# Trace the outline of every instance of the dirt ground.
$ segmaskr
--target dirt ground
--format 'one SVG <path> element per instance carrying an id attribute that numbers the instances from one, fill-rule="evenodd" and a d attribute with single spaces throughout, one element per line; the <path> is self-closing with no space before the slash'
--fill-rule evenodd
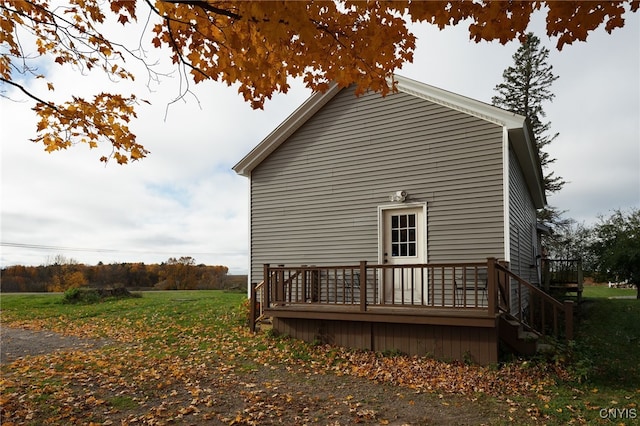
<path id="1" fill-rule="evenodd" d="M 441 395 L 415 392 L 410 389 L 378 383 L 364 378 L 332 375 L 307 375 L 290 371 L 284 368 L 261 368 L 238 377 L 237 383 L 230 385 L 231 392 L 225 392 L 224 396 L 217 397 L 215 411 L 219 414 L 204 421 L 193 418 L 184 423 L 178 421 L 171 424 L 207 425 L 212 424 L 233 424 L 233 414 L 252 408 L 245 405 L 249 383 L 253 406 L 258 405 L 263 407 L 267 414 L 259 424 L 313 424 L 336 425 L 358 424 L 375 425 L 383 424 L 396 425 L 474 425 L 502 423 L 508 420 L 509 407 L 502 403 L 453 395 Z M 21 329 L 2 327 L 0 350 L 2 363 L 7 364 L 19 358 L 32 355 L 40 355 L 58 351 L 98 348 L 111 342 L 104 340 L 85 339 L 62 335 L 48 331 L 33 331 Z M 145 411 L 145 406 L 137 410 L 117 413 L 106 424 L 129 424 L 127 420 Z M 173 404 L 180 405 L 190 399 L 192 395 L 175 393 Z M 269 407 L 287 407 L 286 412 L 269 413 Z M 284 395 L 289 395 L 291 400 L 284 404 L 280 399 Z M 245 395 L 245 402 L 240 395 Z M 230 414 L 225 418 L 224 412 Z"/>
<path id="2" fill-rule="evenodd" d="M 107 340 L 100 340 L 86 339 L 70 336 L 66 336 L 56 333 L 48 331 L 35 331 L 2 326 L 0 329 L 0 363 L 6 363 L 25 356 L 46 354 L 56 351 L 68 349 L 72 349 L 76 350 L 80 348 L 91 349 L 98 348 L 109 343 Z"/>

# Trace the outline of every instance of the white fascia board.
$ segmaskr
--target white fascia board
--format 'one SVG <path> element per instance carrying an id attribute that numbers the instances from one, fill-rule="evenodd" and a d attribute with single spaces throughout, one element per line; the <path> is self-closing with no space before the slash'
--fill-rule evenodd
<path id="1" fill-rule="evenodd" d="M 525 122 L 525 117 L 477 100 L 460 95 L 432 86 L 404 77 L 396 75 L 397 87 L 399 91 L 448 107 L 510 129 L 522 129 Z"/>
<path id="2" fill-rule="evenodd" d="M 509 139 L 520 164 L 529 190 L 533 199 L 535 207 L 539 209 L 544 207 L 547 203 L 544 186 L 543 178 L 543 174 L 538 154 L 534 144 L 533 136 L 530 132 L 528 127 L 525 123 L 525 131 L 509 130 Z"/>
<path id="3" fill-rule="evenodd" d="M 508 131 L 509 137 L 525 175 L 528 185 L 537 208 L 542 208 L 546 203 L 541 169 L 537 152 L 535 148 L 535 141 L 526 117 L 485 103 L 407 78 L 396 75 L 397 87 L 399 91 L 415 96 L 501 126 Z M 504 149 L 509 149 L 507 144 Z"/>
<path id="4" fill-rule="evenodd" d="M 237 173 L 242 176 L 249 177 L 252 170 L 274 151 L 290 136 L 297 130 L 342 89 L 341 87 L 334 83 L 323 93 L 319 92 L 315 93 L 311 96 L 263 140 L 232 168 Z"/>
<path id="5" fill-rule="evenodd" d="M 251 243 L 252 239 L 252 205 L 251 201 L 252 187 L 252 181 L 249 175 L 248 185 L 248 189 L 247 200 L 249 215 L 249 220 L 247 221 L 248 235 L 247 247 L 249 248 L 248 264 L 247 285 L 247 295 L 248 299 L 251 299 L 252 279 L 253 248 Z"/>
<path id="6" fill-rule="evenodd" d="M 510 172 L 509 139 L 509 133 L 507 129 L 503 128 L 502 150 L 503 158 L 502 156 L 503 170 L 503 216 L 504 220 L 503 227 L 503 238 L 504 251 L 503 258 L 506 262 L 510 262 L 511 247 L 510 246 L 510 229 L 511 225 L 510 204 L 511 204 L 510 193 L 511 189 L 509 179 Z"/>

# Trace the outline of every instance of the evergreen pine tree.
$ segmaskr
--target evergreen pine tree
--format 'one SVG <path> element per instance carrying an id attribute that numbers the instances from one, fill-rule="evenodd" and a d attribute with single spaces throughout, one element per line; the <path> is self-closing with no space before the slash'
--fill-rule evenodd
<path id="1" fill-rule="evenodd" d="M 547 62 L 549 55 L 549 50 L 540 44 L 540 39 L 530 32 L 525 40 L 513 56 L 514 64 L 503 71 L 503 81 L 493 89 L 499 93 L 492 97 L 492 104 L 528 118 L 536 141 L 540 162 L 543 170 L 545 191 L 547 195 L 559 191 L 566 182 L 561 177 L 555 176 L 553 171 L 549 171 L 549 166 L 555 161 L 545 150 L 546 146 L 556 139 L 558 133 L 549 135 L 551 122 L 544 122 L 546 115 L 543 109 L 543 102 L 552 101 L 555 96 L 550 89 L 551 85 L 558 77 L 553 74 L 551 65 Z M 552 227 L 565 225 L 560 213 L 552 207 L 548 207 L 538 212 L 538 220 Z"/>

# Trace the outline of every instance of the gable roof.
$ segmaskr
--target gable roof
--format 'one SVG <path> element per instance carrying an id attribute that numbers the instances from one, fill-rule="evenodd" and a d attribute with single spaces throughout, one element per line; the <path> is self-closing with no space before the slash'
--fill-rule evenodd
<path id="1" fill-rule="evenodd" d="M 398 91 L 471 115 L 503 127 L 507 130 L 511 144 L 520 164 L 535 205 L 539 209 L 546 204 L 543 181 L 543 176 L 533 135 L 526 117 L 513 113 L 491 105 L 401 76 L 394 75 Z M 309 119 L 342 90 L 337 84 L 332 84 L 325 93 L 315 93 L 309 98 L 240 161 L 232 168 L 238 174 L 249 177 L 252 170 L 273 152 Z"/>

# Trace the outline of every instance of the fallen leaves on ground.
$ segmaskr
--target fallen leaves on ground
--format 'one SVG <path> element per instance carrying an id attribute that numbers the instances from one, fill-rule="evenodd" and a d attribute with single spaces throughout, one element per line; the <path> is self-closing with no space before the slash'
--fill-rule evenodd
<path id="1" fill-rule="evenodd" d="M 376 383 L 395 386 L 405 392 L 438 394 L 443 400 L 442 407 L 447 406 L 444 395 L 455 395 L 474 400 L 480 395 L 496 397 L 542 394 L 563 371 L 525 362 L 509 364 L 500 368 L 442 362 L 425 357 L 387 356 L 367 351 L 357 351 L 325 345 L 312 345 L 290 339 L 251 333 L 233 313 L 216 319 L 202 318 L 186 322 L 176 318 L 151 317 L 134 320 L 125 318 L 117 322 L 95 318 L 87 322 L 68 321 L 63 318 L 15 322 L 4 324 L 37 330 L 51 330 L 80 337 L 109 339 L 114 343 L 99 349 L 59 352 L 22 358 L 3 366 L 0 387 L 3 425 L 36 423 L 59 424 L 164 424 L 171 423 L 206 424 L 211 421 L 227 424 L 271 424 L 286 419 L 296 424 L 341 424 L 346 417 L 348 423 L 389 424 L 387 413 L 378 412 L 351 395 L 334 400 L 330 393 L 315 393 L 313 387 L 303 392 L 287 386 L 287 373 L 312 381 L 314 376 L 332 375 L 339 378 L 357 377 Z M 541 415 L 537 407 L 521 407 L 509 399 L 506 404 L 535 420 Z"/>

